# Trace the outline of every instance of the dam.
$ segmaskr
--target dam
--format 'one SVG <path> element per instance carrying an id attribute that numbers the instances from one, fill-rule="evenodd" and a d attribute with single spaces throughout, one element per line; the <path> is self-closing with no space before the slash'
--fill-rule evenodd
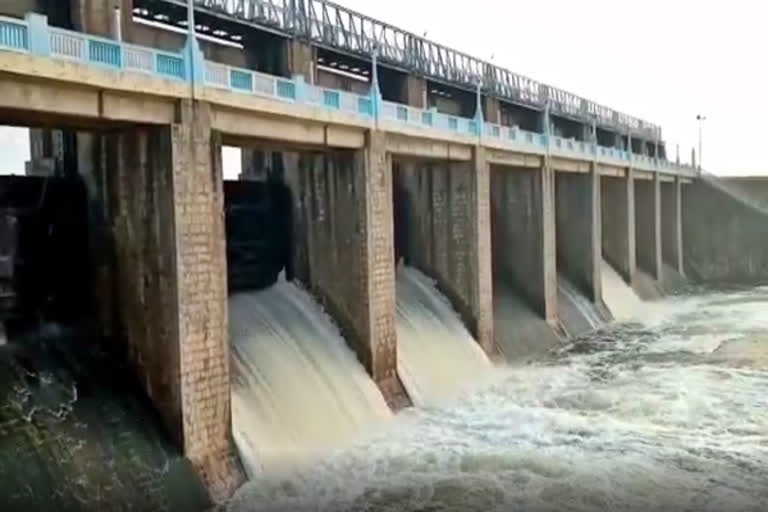
<path id="1" fill-rule="evenodd" d="M 766 427 L 765 307 L 768 258 L 766 211 L 693 164 L 672 161 L 660 126 L 476 58 L 324 0 L 308 2 L 195 0 L 194 4 L 176 0 L 12 0 L 0 6 L 0 125 L 29 129 L 29 160 L 20 176 L 0 176 L 0 305 L 5 341 L 0 348 L 0 381 L 6 383 L 0 414 L 0 500 L 4 510 L 100 510 L 116 504 L 155 510 L 424 510 L 643 510 L 763 510 L 768 457 L 762 437 Z M 237 148 L 240 162 L 234 175 L 223 163 L 223 148 Z"/>

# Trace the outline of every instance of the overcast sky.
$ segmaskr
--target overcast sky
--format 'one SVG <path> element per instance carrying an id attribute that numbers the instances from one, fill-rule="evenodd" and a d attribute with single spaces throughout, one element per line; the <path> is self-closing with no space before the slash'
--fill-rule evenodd
<path id="1" fill-rule="evenodd" d="M 343 5 L 401 27 L 451 47 L 487 60 L 494 56 L 495 64 L 661 125 L 670 158 L 674 158 L 676 144 L 680 144 L 682 160 L 687 160 L 698 139 L 696 114 L 705 114 L 703 161 L 705 168 L 719 174 L 768 174 L 768 159 L 763 138 L 768 136 L 764 125 L 768 115 L 768 67 L 765 53 L 768 48 L 768 2 L 761 0 L 698 1 L 690 0 L 645 0 L 639 3 L 620 0 L 480 0 L 449 2 L 442 0 L 336 0 Z M 28 154 L 26 134 L 0 129 L 0 172 L 21 171 Z M 236 165 L 235 158 L 229 157 L 224 165 Z"/>

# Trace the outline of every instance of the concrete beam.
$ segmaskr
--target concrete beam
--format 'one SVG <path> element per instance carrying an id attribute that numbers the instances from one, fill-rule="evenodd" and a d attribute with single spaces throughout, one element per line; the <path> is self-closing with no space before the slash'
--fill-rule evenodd
<path id="1" fill-rule="evenodd" d="M 114 71 L 73 61 L 49 58 L 14 52 L 3 52 L 3 57 L 0 61 L 0 96 L 4 96 L 6 92 L 33 82 L 52 81 L 52 90 L 64 87 L 65 83 L 72 84 L 84 89 L 90 87 L 102 90 L 120 91 L 127 93 L 180 98 L 188 97 L 190 92 L 189 85 L 185 82 L 176 81 L 138 72 L 125 71 L 118 73 Z M 33 103 L 24 107 L 34 108 Z"/>
<path id="2" fill-rule="evenodd" d="M 473 149 L 471 145 L 456 144 L 448 142 L 438 141 L 431 139 L 411 137 L 395 133 L 389 133 L 387 136 L 387 151 L 392 154 L 406 156 L 453 161 L 471 161 L 473 157 Z"/>
<path id="3" fill-rule="evenodd" d="M 541 169 L 543 162 L 543 156 L 513 152 L 508 150 L 490 149 L 486 149 L 486 159 L 490 164 L 508 167 L 518 168 Z"/>
<path id="4" fill-rule="evenodd" d="M 622 167 L 610 165 L 602 164 L 598 164 L 598 169 L 600 174 L 604 176 L 623 177 L 625 176 L 627 169 L 626 167 Z"/>
<path id="5" fill-rule="evenodd" d="M 558 171 L 574 173 L 590 173 L 592 168 L 592 163 L 588 161 L 570 160 L 572 159 L 557 157 L 552 157 L 550 161 L 552 169 Z"/>
<path id="6" fill-rule="evenodd" d="M 338 124 L 325 124 L 288 117 L 263 115 L 256 115 L 249 111 L 215 107 L 212 114 L 212 124 L 215 129 L 225 134 L 228 141 L 240 140 L 239 145 L 248 145 L 248 139 L 272 140 L 284 145 L 288 144 L 316 148 L 329 147 L 353 149 L 363 148 L 365 144 L 365 132 L 363 128 Z"/>

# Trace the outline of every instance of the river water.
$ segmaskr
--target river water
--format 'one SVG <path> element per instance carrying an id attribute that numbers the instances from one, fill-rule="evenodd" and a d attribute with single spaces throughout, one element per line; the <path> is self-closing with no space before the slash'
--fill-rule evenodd
<path id="1" fill-rule="evenodd" d="M 238 492 L 230 506 L 231 511 L 593 511 L 630 511 L 675 510 L 725 512 L 768 511 L 768 288 L 701 293 L 695 296 L 670 298 L 643 309 L 643 317 L 634 323 L 615 324 L 584 336 L 535 363 L 517 367 L 488 368 L 488 375 L 479 379 L 478 388 L 457 397 L 449 404 L 419 406 L 400 412 L 382 426 L 287 476 L 259 475 Z"/>

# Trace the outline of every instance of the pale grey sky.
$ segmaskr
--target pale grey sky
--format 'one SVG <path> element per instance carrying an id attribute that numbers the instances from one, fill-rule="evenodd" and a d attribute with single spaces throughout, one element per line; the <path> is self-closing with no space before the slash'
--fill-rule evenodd
<path id="1" fill-rule="evenodd" d="M 495 54 L 494 62 L 513 71 L 559 87 L 661 125 L 670 157 L 674 158 L 676 144 L 680 143 L 682 159 L 687 160 L 698 139 L 696 114 L 705 113 L 703 163 L 708 170 L 721 174 L 768 174 L 768 162 L 762 140 L 766 133 L 762 125 L 768 117 L 768 73 L 764 53 L 768 45 L 768 33 L 763 26 L 768 16 L 768 3 L 763 0 L 696 1 L 692 0 L 645 0 L 641 3 L 618 0 L 478 0 L 450 3 L 440 0 L 340 0 L 343 5 L 414 32 L 467 53 L 489 60 Z M 28 152 L 26 134 L 0 129 L 0 172 L 21 171 Z M 229 152 L 224 166 L 238 166 L 236 154 Z"/>

